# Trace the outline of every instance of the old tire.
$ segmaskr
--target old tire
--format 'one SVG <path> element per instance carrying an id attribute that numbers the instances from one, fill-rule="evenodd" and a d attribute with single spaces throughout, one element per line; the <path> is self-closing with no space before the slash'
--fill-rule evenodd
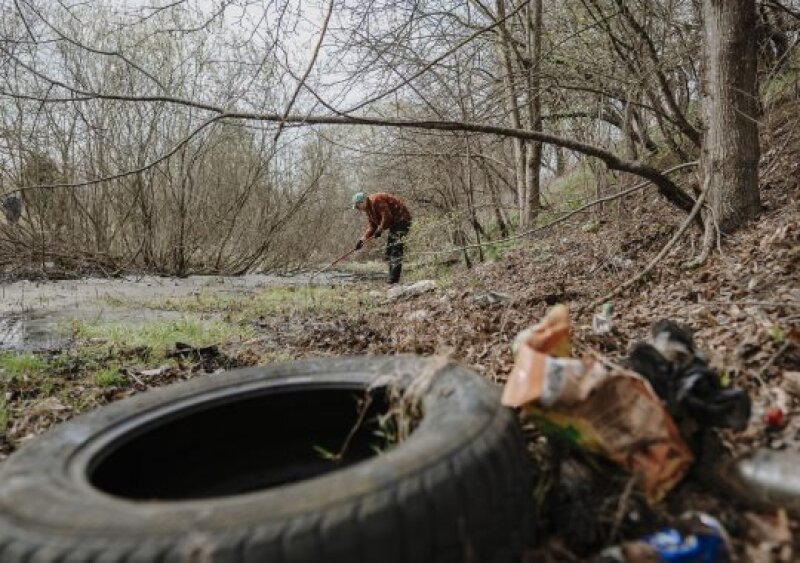
<path id="1" fill-rule="evenodd" d="M 437 368 L 431 360 L 400 356 L 311 360 L 232 371 L 142 393 L 71 420 L 32 441 L 0 465 L 0 561 L 7 563 L 56 561 L 149 562 L 207 561 L 224 562 L 519 561 L 530 529 L 531 470 L 514 413 L 500 406 L 495 389 L 472 371 L 453 365 Z M 314 430 L 338 425 L 327 413 L 341 414 L 325 405 L 328 398 L 360 391 L 387 375 L 402 388 L 420 373 L 437 369 L 424 398 L 422 421 L 408 439 L 384 453 L 317 476 L 237 494 L 237 482 L 256 482 L 241 461 L 262 460 L 290 446 L 276 447 L 295 424 L 305 428 L 293 441 Z"/>

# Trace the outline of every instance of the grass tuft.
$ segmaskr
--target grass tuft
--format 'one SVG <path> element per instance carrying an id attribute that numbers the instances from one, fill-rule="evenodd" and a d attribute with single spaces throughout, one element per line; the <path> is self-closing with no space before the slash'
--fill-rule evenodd
<path id="1" fill-rule="evenodd" d="M 147 308 L 198 314 L 219 314 L 232 323 L 245 323 L 261 317 L 302 314 L 308 312 L 337 312 L 351 310 L 355 307 L 369 307 L 372 303 L 365 303 L 361 292 L 339 286 L 303 286 L 274 286 L 256 293 L 244 294 L 224 294 L 216 292 L 201 292 L 192 296 L 156 300 L 143 303 Z"/>
<path id="2" fill-rule="evenodd" d="M 48 366 L 48 362 L 42 357 L 32 354 L 21 354 L 14 352 L 0 353 L 0 376 L 7 379 L 12 379 L 23 376 L 31 376 L 36 375 L 46 370 Z"/>
<path id="3" fill-rule="evenodd" d="M 4 433 L 8 427 L 9 420 L 10 418 L 7 407 L 5 397 L 0 396 L 0 433 Z"/>
<path id="4" fill-rule="evenodd" d="M 121 386 L 126 383 L 124 376 L 120 373 L 118 368 L 106 368 L 94 373 L 94 381 L 98 386 L 103 387 Z"/>
<path id="5" fill-rule="evenodd" d="M 117 323 L 89 323 L 77 322 L 74 326 L 74 333 L 79 340 L 99 339 L 105 344 L 121 348 L 147 347 L 153 350 L 155 358 L 160 358 L 179 341 L 196 346 L 204 346 L 224 342 L 230 342 L 251 338 L 254 334 L 254 330 L 247 326 L 237 325 L 217 319 L 206 320 L 196 319 L 184 319 L 177 321 L 154 321 L 138 325 L 129 325 Z"/>

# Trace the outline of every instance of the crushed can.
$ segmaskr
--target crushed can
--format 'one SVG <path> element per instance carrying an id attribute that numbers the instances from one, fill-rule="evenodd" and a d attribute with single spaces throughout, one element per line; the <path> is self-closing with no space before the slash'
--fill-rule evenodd
<path id="1" fill-rule="evenodd" d="M 683 524 L 680 530 L 676 528 L 664 528 L 635 541 L 631 541 L 605 549 L 593 562 L 602 563 L 628 563 L 646 561 L 657 561 L 679 563 L 730 563 L 730 542 L 726 532 L 717 519 L 705 513 L 690 512 L 681 518 Z"/>
<path id="2" fill-rule="evenodd" d="M 643 542 L 653 548 L 661 561 L 681 563 L 724 563 L 730 561 L 730 554 L 724 529 L 717 519 L 707 514 L 701 513 L 693 513 L 691 517 L 695 531 L 688 533 L 682 532 L 674 528 L 666 528 L 644 537 Z"/>

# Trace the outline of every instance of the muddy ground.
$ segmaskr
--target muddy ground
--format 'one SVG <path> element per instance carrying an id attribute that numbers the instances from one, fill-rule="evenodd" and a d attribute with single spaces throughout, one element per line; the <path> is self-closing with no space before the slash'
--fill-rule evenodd
<path id="1" fill-rule="evenodd" d="M 290 275 L 251 274 L 242 276 L 228 276 L 198 275 L 181 278 L 168 278 L 146 275 L 111 278 L 87 278 L 67 280 L 20 280 L 10 283 L 0 283 L 0 350 L 28 351 L 57 350 L 68 345 L 68 335 L 60 328 L 72 320 L 78 320 L 111 323 L 141 324 L 157 320 L 172 321 L 182 318 L 181 311 L 157 308 L 152 304 L 159 300 L 180 299 L 203 294 L 226 295 L 247 295 L 271 287 L 279 286 L 298 287 L 309 283 L 334 285 L 352 281 L 353 276 L 344 272 L 306 272 Z"/>

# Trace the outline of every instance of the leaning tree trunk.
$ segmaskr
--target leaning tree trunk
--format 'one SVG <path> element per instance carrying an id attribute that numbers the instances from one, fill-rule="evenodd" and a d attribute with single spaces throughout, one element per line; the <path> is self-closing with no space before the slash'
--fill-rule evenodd
<path id="1" fill-rule="evenodd" d="M 717 229 L 728 234 L 755 217 L 760 208 L 758 181 L 759 144 L 758 129 L 757 69 L 755 35 L 756 13 L 754 0 L 702 0 L 704 27 L 704 72 L 702 109 L 705 129 L 702 146 L 701 168 L 710 208 L 706 223 L 706 250 L 710 249 L 716 238 Z"/>

